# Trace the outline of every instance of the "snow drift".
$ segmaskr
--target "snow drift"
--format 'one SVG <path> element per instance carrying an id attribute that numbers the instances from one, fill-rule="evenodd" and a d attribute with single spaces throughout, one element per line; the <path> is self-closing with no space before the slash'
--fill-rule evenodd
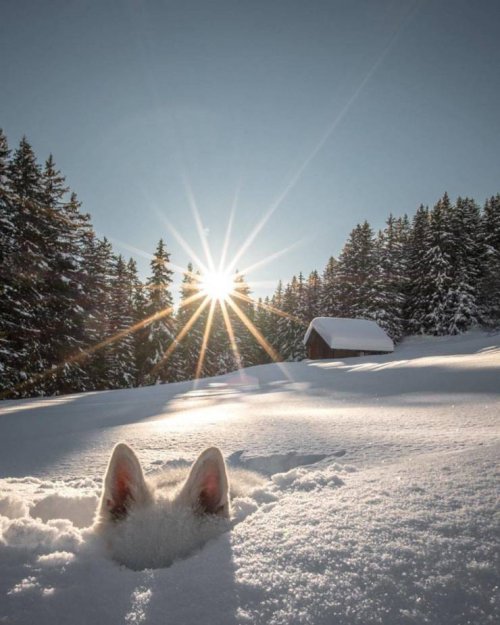
<path id="1" fill-rule="evenodd" d="M 248 369 L 239 383 L 236 375 L 201 382 L 195 390 L 189 383 L 50 399 L 4 402 L 0 408 L 0 564 L 0 623 L 174 623 L 367 624 L 490 624 L 500 620 L 500 591 L 498 483 L 499 478 L 500 336 L 473 334 L 453 339 L 407 341 L 390 355 L 340 361 L 270 365 Z M 260 473 L 260 477 L 235 493 L 228 530 L 204 537 L 196 549 L 166 568 L 135 570 L 114 563 L 91 528 L 110 451 L 121 439 L 134 445 L 149 477 L 171 468 L 187 467 L 203 448 L 215 444 L 223 449 L 229 468 Z"/>

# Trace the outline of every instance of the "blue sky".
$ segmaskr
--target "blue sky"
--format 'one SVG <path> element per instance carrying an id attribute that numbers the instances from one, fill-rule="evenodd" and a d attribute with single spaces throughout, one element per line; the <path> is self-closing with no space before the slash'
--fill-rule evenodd
<path id="1" fill-rule="evenodd" d="M 13 148 L 25 133 L 41 160 L 51 151 L 72 189 L 77 192 L 98 233 L 111 239 L 116 250 L 129 255 L 131 247 L 151 253 L 162 235 L 175 263 L 184 266 L 191 258 L 166 227 L 169 222 L 198 253 L 202 252 L 186 189 L 190 189 L 198 207 L 210 246 L 218 257 L 232 206 L 237 199 L 229 256 L 233 255 L 267 212 L 269 218 L 237 264 L 239 270 L 292 245 L 288 252 L 254 271 L 248 279 L 264 283 L 254 288 L 255 295 L 268 295 L 279 278 L 287 280 L 295 273 L 323 269 L 329 256 L 338 254 L 350 230 L 365 218 L 378 229 L 389 213 L 412 213 L 420 203 L 433 204 L 446 189 L 452 198 L 467 194 L 481 201 L 500 190 L 500 47 L 498 43 L 499 1 L 429 0 L 229 1 L 93 0 L 9 0 L 2 4 L 0 24 L 0 122 Z M 148 272 L 148 257 L 135 252 L 143 276 Z"/>

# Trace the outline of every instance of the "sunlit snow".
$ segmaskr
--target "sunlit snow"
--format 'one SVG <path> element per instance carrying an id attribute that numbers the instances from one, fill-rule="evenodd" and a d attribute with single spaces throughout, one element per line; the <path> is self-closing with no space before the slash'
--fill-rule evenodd
<path id="1" fill-rule="evenodd" d="M 72 395 L 67 397 L 2 402 L 0 409 L 0 623 L 19 624 L 90 623 L 269 624 L 490 624 L 500 622 L 499 587 L 499 482 L 500 334 L 472 333 L 463 337 L 407 340 L 392 354 L 352 359 L 265 365 L 213 379 L 145 388 Z M 211 535 L 188 556 L 164 568 L 132 570 L 113 561 L 91 527 L 101 488 L 101 480 L 113 446 L 121 440 L 133 446 L 148 476 L 173 468 L 186 467 L 207 446 L 221 447 L 230 470 L 245 469 L 260 475 L 235 492 L 229 526 Z"/>

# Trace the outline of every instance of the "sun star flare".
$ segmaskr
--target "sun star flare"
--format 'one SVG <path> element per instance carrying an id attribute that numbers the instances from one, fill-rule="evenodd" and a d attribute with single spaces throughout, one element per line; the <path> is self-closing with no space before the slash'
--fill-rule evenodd
<path id="1" fill-rule="evenodd" d="M 234 278 L 226 272 L 214 271 L 209 271 L 202 276 L 200 282 L 201 292 L 212 300 L 216 300 L 223 302 L 234 293 L 236 287 L 235 286 Z"/>

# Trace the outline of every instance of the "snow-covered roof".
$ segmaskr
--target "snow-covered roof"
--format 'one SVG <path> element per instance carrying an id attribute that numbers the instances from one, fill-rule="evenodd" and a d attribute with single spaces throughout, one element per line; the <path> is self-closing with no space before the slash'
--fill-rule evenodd
<path id="1" fill-rule="evenodd" d="M 316 317 L 310 324 L 304 338 L 304 344 L 306 344 L 313 329 L 320 335 L 330 348 L 335 349 L 343 349 L 390 352 L 394 350 L 393 342 L 379 325 L 372 320 L 344 318 L 322 317 Z"/>

